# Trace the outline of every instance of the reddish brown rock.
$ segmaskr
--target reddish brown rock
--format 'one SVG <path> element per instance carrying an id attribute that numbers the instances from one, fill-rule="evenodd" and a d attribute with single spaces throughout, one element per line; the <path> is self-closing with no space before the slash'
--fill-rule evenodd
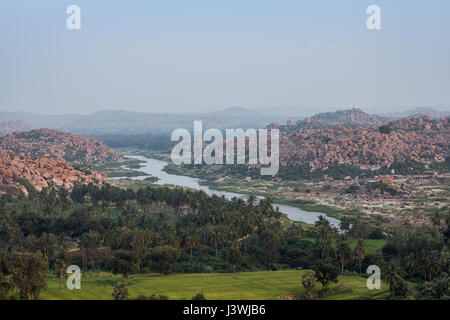
<path id="1" fill-rule="evenodd" d="M 14 152 L 19 155 L 29 156 L 33 158 L 37 158 L 50 157 L 59 159 L 63 159 L 71 163 L 79 164 L 84 163 L 90 164 L 94 163 L 114 161 L 121 159 L 114 150 L 108 147 L 98 140 L 69 133 L 46 129 L 40 129 L 26 132 L 15 132 L 4 136 L 0 136 L 0 147 Z M 43 167 L 45 163 L 37 163 L 37 167 Z M 51 162 L 51 166 L 57 165 L 57 162 Z"/>
<path id="2" fill-rule="evenodd" d="M 72 188 L 75 182 L 83 183 L 87 184 L 92 183 L 99 185 L 106 183 L 108 178 L 97 172 L 93 171 L 89 174 L 77 170 L 69 164 L 64 161 L 59 159 L 45 158 L 32 159 L 31 157 L 24 156 L 20 156 L 11 151 L 0 148 L 0 193 L 9 193 L 16 196 L 25 190 L 22 185 L 17 181 L 20 177 L 30 182 L 38 191 L 52 184 L 56 187 L 62 187 L 68 189 Z"/>
<path id="3" fill-rule="evenodd" d="M 296 131 L 287 134 L 280 139 L 280 163 L 310 163 L 313 170 L 326 167 L 334 163 L 345 164 L 350 164 L 366 168 L 375 168 L 381 166 L 390 167 L 396 159 L 403 160 L 409 158 L 422 162 L 442 162 L 449 153 L 450 133 L 449 117 L 435 120 L 429 117 L 407 118 L 389 123 L 390 133 L 384 133 L 376 126 L 355 127 L 345 127 L 339 126 L 323 129 L 315 129 L 308 127 L 302 127 Z"/>

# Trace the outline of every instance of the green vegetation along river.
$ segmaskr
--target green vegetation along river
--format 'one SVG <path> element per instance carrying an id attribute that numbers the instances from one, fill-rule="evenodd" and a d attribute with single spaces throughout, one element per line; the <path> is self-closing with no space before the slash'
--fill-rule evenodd
<path id="1" fill-rule="evenodd" d="M 205 185 L 202 185 L 200 179 L 191 177 L 170 174 L 162 170 L 167 164 L 167 162 L 142 156 L 132 155 L 127 155 L 126 158 L 131 158 L 141 161 L 141 166 L 140 171 L 160 179 L 156 183 L 161 185 L 170 184 L 190 188 L 198 190 L 202 190 L 209 195 L 225 196 L 228 200 L 234 197 L 241 198 L 247 198 L 248 195 L 241 194 L 224 191 L 215 190 Z M 339 220 L 335 218 L 327 216 L 326 214 L 317 212 L 308 212 L 296 207 L 284 204 L 273 204 L 283 213 L 287 215 L 290 220 L 303 222 L 308 224 L 312 224 L 317 221 L 319 216 L 325 216 L 334 227 L 339 227 Z M 149 177 L 147 176 L 130 177 L 134 180 L 142 180 Z"/>

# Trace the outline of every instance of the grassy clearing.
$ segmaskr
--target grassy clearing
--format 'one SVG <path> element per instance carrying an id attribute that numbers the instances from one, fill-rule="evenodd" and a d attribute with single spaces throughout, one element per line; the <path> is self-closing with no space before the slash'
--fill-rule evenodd
<path id="1" fill-rule="evenodd" d="M 384 245 L 386 244 L 387 240 L 385 239 L 363 239 L 367 246 L 366 254 L 374 254 L 377 250 L 381 250 Z M 349 243 L 352 249 L 354 249 L 358 240 L 359 239 L 355 239 L 351 238 L 350 240 L 349 238 Z M 315 243 L 316 239 L 314 238 L 305 238 L 305 240 Z"/>
<path id="2" fill-rule="evenodd" d="M 338 219 L 342 217 L 342 215 L 347 214 L 355 214 L 356 211 L 347 210 L 325 205 L 308 203 L 310 200 L 292 200 L 275 199 L 276 203 L 284 204 L 297 207 L 305 211 L 310 212 L 318 212 L 326 214 L 328 216 L 333 217 Z"/>
<path id="3" fill-rule="evenodd" d="M 59 280 L 54 278 L 48 279 L 48 288 L 42 292 L 40 298 L 52 300 L 64 299 L 71 300 L 112 299 L 111 294 L 116 283 L 124 280 L 129 283 L 129 291 L 132 299 L 140 295 L 165 295 L 172 299 L 191 299 L 196 293 L 203 293 L 208 299 L 227 300 L 253 299 L 260 300 L 278 300 L 281 296 L 289 294 L 300 295 L 305 292 L 300 283 L 303 271 L 287 270 L 285 271 L 276 271 L 248 272 L 232 274 L 228 273 L 194 274 L 176 274 L 165 276 L 157 274 L 134 275 L 127 279 L 107 273 L 98 273 L 82 276 L 82 289 L 72 291 L 65 288 L 65 283 L 63 283 L 63 289 L 59 290 Z M 373 295 L 381 292 L 377 290 L 371 291 L 366 288 L 366 279 L 354 276 L 341 276 L 339 280 L 352 288 L 351 292 L 341 293 L 325 299 L 369 299 Z M 376 298 L 386 298 L 388 294 L 382 294 Z M 382 291 L 388 288 L 382 283 Z"/>
<path id="4" fill-rule="evenodd" d="M 364 239 L 364 241 L 367 245 L 367 252 L 368 254 L 372 254 L 376 252 L 376 250 L 381 250 L 384 245 L 386 244 L 387 240 L 383 239 Z M 356 239 L 350 239 L 350 244 L 352 247 L 353 248 L 355 247 L 358 240 Z"/>
<path id="5" fill-rule="evenodd" d="M 170 152 L 166 150 L 162 150 L 158 151 L 154 150 L 137 148 L 115 148 L 115 152 L 116 151 L 121 155 L 125 156 L 126 155 L 138 155 L 163 161 L 171 161 L 171 156 Z"/>
<path id="6" fill-rule="evenodd" d="M 128 177 L 145 176 L 149 175 L 143 171 L 135 170 L 141 167 L 140 163 L 143 162 L 135 159 L 127 159 L 127 160 L 115 162 L 101 164 L 94 166 L 94 169 L 103 173 L 110 178 Z M 122 167 L 126 165 L 126 169 Z"/>

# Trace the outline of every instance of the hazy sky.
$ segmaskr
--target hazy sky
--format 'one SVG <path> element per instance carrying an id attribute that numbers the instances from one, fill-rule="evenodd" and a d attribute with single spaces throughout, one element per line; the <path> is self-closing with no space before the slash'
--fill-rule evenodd
<path id="1" fill-rule="evenodd" d="M 450 1 L 386 0 L 313 0 L 191 0 L 125 1 L 79 0 L 65 1 L 1 0 L 0 8 L 0 110 L 23 110 L 54 113 L 88 113 L 104 109 L 121 109 L 152 112 L 186 112 L 235 106 L 264 107 L 283 105 L 298 105 L 321 108 L 334 108 L 344 106 L 408 106 L 450 104 Z M 366 9 L 371 3 L 381 6 L 382 31 L 369 31 L 366 27 Z M 71 4 L 80 5 L 82 30 L 71 31 L 66 28 L 66 8 Z"/>

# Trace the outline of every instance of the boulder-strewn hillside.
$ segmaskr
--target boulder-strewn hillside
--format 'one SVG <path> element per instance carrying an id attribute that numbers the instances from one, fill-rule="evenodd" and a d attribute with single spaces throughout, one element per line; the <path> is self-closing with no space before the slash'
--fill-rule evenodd
<path id="1" fill-rule="evenodd" d="M 34 159 L 30 157 L 22 155 L 18 155 L 11 151 L 0 148 L 0 193 L 8 193 L 16 196 L 22 193 L 27 194 L 27 190 L 19 181 L 19 179 L 25 179 L 30 183 L 38 190 L 47 187 L 51 184 L 56 187 L 62 187 L 70 190 L 76 182 L 86 184 L 90 183 L 101 184 L 106 181 L 106 177 L 96 171 L 84 172 L 77 170 L 62 159 L 46 158 L 46 157 Z"/>
<path id="2" fill-rule="evenodd" d="M 449 151 L 450 135 L 450 116 L 436 121 L 430 117 L 413 118 L 401 119 L 380 127 L 373 126 L 355 127 L 357 128 L 338 126 L 324 129 L 307 131 L 301 130 L 292 132 L 280 138 L 280 161 L 282 165 L 309 162 L 312 169 L 324 168 L 336 162 L 340 164 L 350 164 L 362 167 L 390 166 L 397 159 L 402 160 L 409 158 L 422 162 L 443 162 Z"/>
<path id="3" fill-rule="evenodd" d="M 28 124 L 21 120 L 3 120 L 0 124 L 0 134 L 9 134 L 13 132 L 23 131 L 27 131 L 32 129 Z"/>
<path id="4" fill-rule="evenodd" d="M 339 126 L 349 127 L 378 126 L 385 124 L 394 119 L 377 115 L 370 115 L 357 108 L 352 108 L 354 109 L 342 110 L 332 112 L 320 113 L 296 122 L 289 121 L 284 125 L 279 125 L 275 123 L 270 124 L 267 128 L 278 128 L 281 134 L 286 135 L 293 133 L 310 133 L 318 130 L 322 130 Z"/>
<path id="5" fill-rule="evenodd" d="M 341 110 L 333 112 L 321 113 L 314 115 L 311 119 L 314 121 L 318 121 L 326 124 L 333 125 L 344 125 L 357 126 L 366 125 L 377 126 L 382 125 L 393 119 L 377 115 L 370 115 L 357 108 L 347 110 Z"/>
<path id="6" fill-rule="evenodd" d="M 101 142 L 95 139 L 81 136 L 66 132 L 61 132 L 56 130 L 42 129 L 23 132 L 15 132 L 8 135 L 0 136 L 0 147 L 14 152 L 19 155 L 25 155 L 34 158 L 47 157 L 63 159 L 71 163 L 95 163 L 119 160 L 120 158 L 114 150 L 108 147 Z"/>

